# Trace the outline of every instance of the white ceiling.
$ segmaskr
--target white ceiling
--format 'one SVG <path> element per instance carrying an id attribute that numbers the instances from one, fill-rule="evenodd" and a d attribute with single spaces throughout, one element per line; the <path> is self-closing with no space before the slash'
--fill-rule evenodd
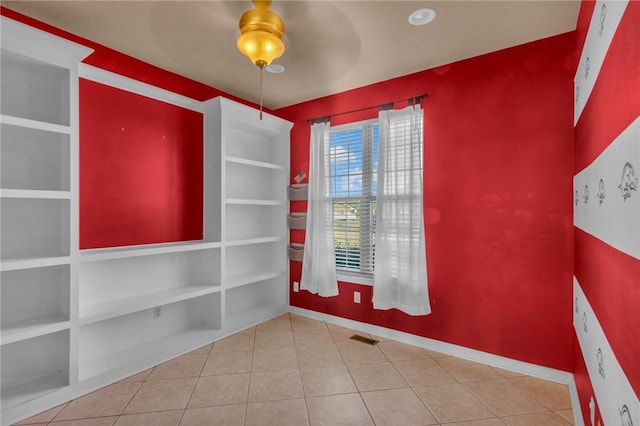
<path id="1" fill-rule="evenodd" d="M 276 61 L 287 69 L 283 74 L 264 74 L 264 103 L 267 108 L 275 109 L 457 61 L 466 58 L 574 30 L 579 7 L 579 0 L 525 1 L 494 0 L 490 1 L 342 1 L 314 0 L 276 1 L 270 7 L 285 20 L 288 48 L 284 55 Z M 253 7 L 249 1 L 1 1 L 4 6 L 153 64 L 253 102 L 259 99 L 259 70 L 235 48 L 240 14 Z M 411 11 L 428 6 L 437 12 L 437 19 L 429 25 L 418 27 L 408 25 L 407 18 Z"/>

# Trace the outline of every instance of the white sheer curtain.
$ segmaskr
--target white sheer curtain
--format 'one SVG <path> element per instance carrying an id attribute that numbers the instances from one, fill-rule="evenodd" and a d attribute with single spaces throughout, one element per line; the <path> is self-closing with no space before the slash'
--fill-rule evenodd
<path id="1" fill-rule="evenodd" d="M 330 177 L 329 151 L 329 123 L 316 123 L 311 126 L 310 151 L 310 161 L 306 234 L 303 261 L 303 267 L 300 288 L 325 297 L 338 296 L 338 289 L 336 273 L 333 227 L 333 204 Z"/>
<path id="2" fill-rule="evenodd" d="M 419 105 L 397 110 L 381 111 L 379 115 L 380 138 L 379 143 L 375 261 L 373 303 L 375 309 L 387 309 L 396 308 L 410 315 L 425 315 L 431 313 L 427 285 L 427 270 L 422 197 L 423 112 Z"/>

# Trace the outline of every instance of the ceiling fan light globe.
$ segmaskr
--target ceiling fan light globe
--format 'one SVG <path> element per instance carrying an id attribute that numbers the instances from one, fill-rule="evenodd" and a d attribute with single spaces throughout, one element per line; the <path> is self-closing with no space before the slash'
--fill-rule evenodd
<path id="1" fill-rule="evenodd" d="M 246 32 L 240 35 L 237 40 L 237 46 L 240 52 L 251 60 L 251 62 L 260 67 L 268 66 L 274 60 L 282 56 L 285 50 L 285 45 L 281 38 L 266 31 L 255 30 Z"/>

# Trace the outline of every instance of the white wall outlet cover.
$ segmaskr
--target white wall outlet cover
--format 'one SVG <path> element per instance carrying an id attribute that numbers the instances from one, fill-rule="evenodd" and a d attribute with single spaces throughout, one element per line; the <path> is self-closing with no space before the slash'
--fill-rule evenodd
<path id="1" fill-rule="evenodd" d="M 361 302 L 360 293 L 361 292 L 354 292 L 354 303 L 359 303 Z"/>
<path id="2" fill-rule="evenodd" d="M 298 281 L 294 281 L 293 284 L 293 291 L 295 292 L 299 292 L 299 283 Z"/>

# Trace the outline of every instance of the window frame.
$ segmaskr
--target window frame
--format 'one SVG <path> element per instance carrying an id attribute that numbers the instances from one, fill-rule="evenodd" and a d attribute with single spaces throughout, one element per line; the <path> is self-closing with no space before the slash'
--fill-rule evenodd
<path id="1" fill-rule="evenodd" d="M 368 162 L 363 161 L 362 168 L 362 195 L 359 197 L 337 197 L 332 193 L 332 201 L 341 200 L 366 200 L 370 205 L 376 201 L 377 195 L 373 194 L 374 167 L 373 150 L 373 128 L 379 125 L 379 118 L 364 120 L 342 124 L 337 126 L 332 126 L 329 131 L 330 139 L 332 134 L 357 129 L 361 129 L 365 132 L 371 132 L 371 137 L 367 138 L 363 135 L 362 146 L 362 153 L 363 159 L 367 154 L 372 160 Z M 340 268 L 336 265 L 337 280 L 352 283 L 373 286 L 373 268 L 371 272 L 356 271 L 352 269 Z M 364 252 L 364 261 L 369 263 L 374 267 L 373 250 L 371 243 L 371 238 L 375 232 L 375 223 L 370 220 L 369 232 L 364 232 L 367 230 L 360 228 L 360 241 L 363 241 L 363 236 L 370 241 Z M 363 257 L 362 244 L 360 249 L 361 256 L 360 260 L 362 263 Z M 331 166 L 331 155 L 329 152 L 329 163 Z"/>

